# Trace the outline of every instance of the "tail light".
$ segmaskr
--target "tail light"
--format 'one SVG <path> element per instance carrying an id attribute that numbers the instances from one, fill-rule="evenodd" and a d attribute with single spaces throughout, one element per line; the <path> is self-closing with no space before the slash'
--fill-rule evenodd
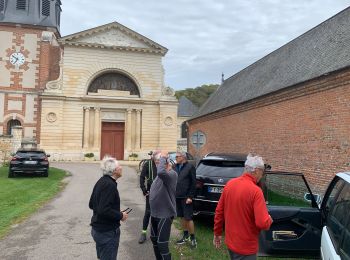
<path id="1" fill-rule="evenodd" d="M 201 180 L 196 180 L 196 188 L 198 189 L 202 189 L 204 185 L 204 182 L 200 181 Z"/>
<path id="2" fill-rule="evenodd" d="M 13 157 L 12 157 L 11 161 L 15 161 L 19 159 L 19 157 L 15 156 Z"/>
<path id="3" fill-rule="evenodd" d="M 47 161 L 48 163 L 48 157 L 46 155 L 43 160 L 43 161 Z"/>

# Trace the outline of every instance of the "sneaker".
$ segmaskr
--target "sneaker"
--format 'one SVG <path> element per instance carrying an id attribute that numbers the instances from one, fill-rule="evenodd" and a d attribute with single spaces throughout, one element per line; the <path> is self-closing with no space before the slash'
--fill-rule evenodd
<path id="1" fill-rule="evenodd" d="M 146 234 L 144 233 L 142 233 L 140 237 L 138 242 L 139 244 L 143 244 L 146 240 Z"/>
<path id="2" fill-rule="evenodd" d="M 192 249 L 197 248 L 197 242 L 195 238 L 193 239 L 191 239 L 190 244 Z"/>
<path id="3" fill-rule="evenodd" d="M 189 237 L 187 237 L 183 236 L 181 239 L 176 242 L 176 244 L 181 245 L 187 242 L 188 240 L 189 242 Z"/>

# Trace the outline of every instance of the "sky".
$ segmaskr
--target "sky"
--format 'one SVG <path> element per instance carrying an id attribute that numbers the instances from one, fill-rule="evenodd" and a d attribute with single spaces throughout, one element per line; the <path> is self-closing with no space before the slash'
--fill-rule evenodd
<path id="1" fill-rule="evenodd" d="M 112 0 L 62 0 L 61 34 L 63 36 L 115 21 L 147 37 L 169 49 L 163 60 L 165 71 L 165 84 L 176 90 L 195 87 L 205 84 L 220 84 L 222 72 L 226 79 L 258 60 L 346 8 L 350 6 L 350 0 L 206 0 Z"/>

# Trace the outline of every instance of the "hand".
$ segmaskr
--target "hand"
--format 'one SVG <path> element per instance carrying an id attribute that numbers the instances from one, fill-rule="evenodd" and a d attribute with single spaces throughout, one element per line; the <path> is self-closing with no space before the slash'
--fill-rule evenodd
<path id="1" fill-rule="evenodd" d="M 122 222 L 123 220 L 123 222 L 127 220 L 128 216 L 129 215 L 125 212 L 122 212 L 123 216 L 121 220 Z"/>
<path id="2" fill-rule="evenodd" d="M 168 151 L 164 150 L 163 150 L 162 149 L 161 154 L 160 156 L 163 157 L 168 158 Z"/>
<path id="3" fill-rule="evenodd" d="M 146 192 L 144 195 L 145 197 L 148 196 L 149 196 L 149 192 Z"/>
<path id="4" fill-rule="evenodd" d="M 192 203 L 192 199 L 191 198 L 187 198 L 186 200 L 186 204 L 191 204 Z"/>
<path id="5" fill-rule="evenodd" d="M 214 235 L 213 242 L 213 244 L 217 250 L 218 249 L 221 247 L 222 241 L 222 236 L 218 236 Z"/>

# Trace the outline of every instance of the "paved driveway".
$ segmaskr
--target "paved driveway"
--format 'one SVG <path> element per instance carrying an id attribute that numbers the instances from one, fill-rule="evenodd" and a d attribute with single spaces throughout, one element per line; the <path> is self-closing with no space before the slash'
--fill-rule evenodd
<path id="1" fill-rule="evenodd" d="M 89 198 L 93 187 L 95 183 L 101 175 L 98 168 L 99 164 L 75 163 L 56 163 L 52 166 L 70 171 L 73 175 L 66 180 L 69 182 L 65 190 L 33 216 L 13 229 L 11 233 L 0 242 L 0 260 L 38 259 L 42 260 L 67 259 L 96 259 L 95 249 L 95 245 L 90 235 L 90 228 L 89 224 L 92 212 L 88 207 Z M 131 168 L 123 167 L 123 177 L 118 180 L 118 187 L 121 198 L 121 207 L 124 208 L 128 207 L 133 208 L 126 223 L 123 223 L 121 227 L 121 239 L 118 256 L 120 260 L 154 259 L 152 246 L 149 238 L 146 244 L 140 245 L 137 243 L 139 237 L 144 209 L 144 199 L 138 186 L 138 178 L 135 171 Z"/>

